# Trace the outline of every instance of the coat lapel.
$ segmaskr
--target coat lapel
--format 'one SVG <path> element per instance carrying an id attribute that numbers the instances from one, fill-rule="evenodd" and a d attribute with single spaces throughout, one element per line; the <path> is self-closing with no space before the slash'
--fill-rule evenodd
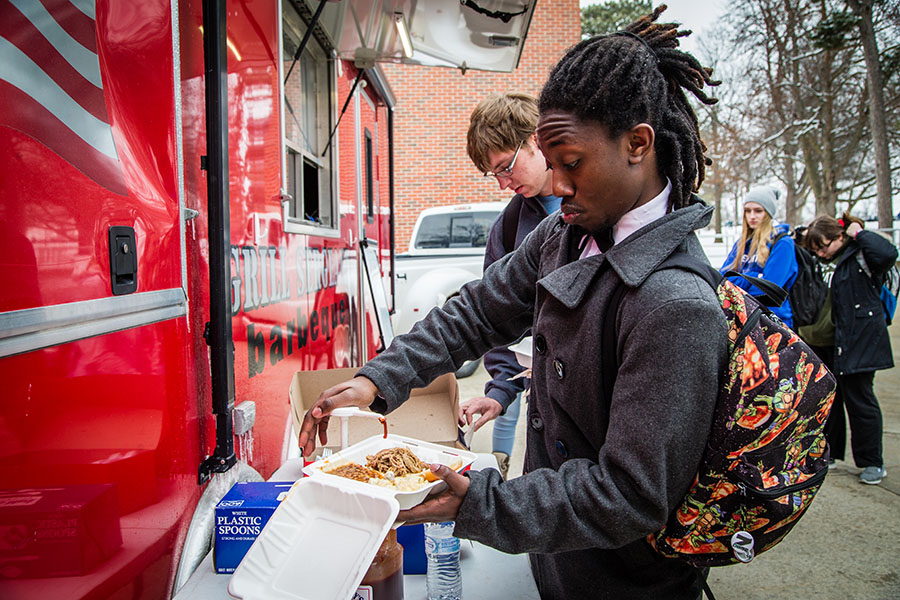
<path id="1" fill-rule="evenodd" d="M 694 204 L 669 213 L 665 216 L 643 227 L 615 246 L 608 253 L 609 263 L 625 284 L 631 287 L 637 287 L 697 229 L 706 225 L 709 221 L 714 209 L 702 203 L 699 199 Z M 638 251 L 635 244 L 641 244 Z"/>
<path id="2" fill-rule="evenodd" d="M 605 255 L 598 255 L 581 260 L 577 260 L 559 267 L 537 282 L 543 288 L 567 308 L 572 309 L 580 304 L 596 274 L 606 262 Z"/>
<path id="3" fill-rule="evenodd" d="M 560 235 L 556 236 L 544 249 L 557 267 L 540 279 L 537 283 L 566 307 L 570 309 L 580 304 L 596 276 L 610 265 L 624 283 L 630 287 L 637 287 L 670 255 L 674 252 L 695 229 L 706 226 L 714 209 L 698 199 L 696 203 L 668 214 L 638 230 L 605 253 L 580 260 L 572 250 L 585 233 L 581 228 L 564 226 Z M 549 248 L 551 242 L 556 248 Z"/>

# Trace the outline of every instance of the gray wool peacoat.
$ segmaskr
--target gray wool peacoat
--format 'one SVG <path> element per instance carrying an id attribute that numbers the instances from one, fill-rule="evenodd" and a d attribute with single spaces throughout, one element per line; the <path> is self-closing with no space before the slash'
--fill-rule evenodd
<path id="1" fill-rule="evenodd" d="M 727 360 L 727 325 L 712 288 L 695 274 L 676 269 L 653 270 L 676 249 L 706 259 L 694 230 L 707 225 L 713 209 L 697 201 L 638 230 L 604 254 L 579 260 L 577 246 L 585 232 L 554 217 L 545 219 L 517 250 L 486 269 L 483 279 L 465 286 L 459 297 L 438 308 L 357 373 L 375 382 L 382 396 L 371 408 L 388 413 L 408 398 L 409 392 L 494 347 L 513 342 L 533 324 L 534 353 L 524 476 L 503 482 L 495 470 L 468 473 L 471 484 L 457 516 L 455 534 L 512 553 L 530 553 L 533 574 L 542 598 L 658 598 L 694 600 L 700 596 L 701 573 L 686 564 L 656 555 L 644 538 L 662 527 L 687 491 L 697 470 L 711 424 L 719 379 Z M 610 404 L 602 402 L 601 329 L 606 302 L 620 279 L 629 287 L 617 314 L 618 372 Z"/>

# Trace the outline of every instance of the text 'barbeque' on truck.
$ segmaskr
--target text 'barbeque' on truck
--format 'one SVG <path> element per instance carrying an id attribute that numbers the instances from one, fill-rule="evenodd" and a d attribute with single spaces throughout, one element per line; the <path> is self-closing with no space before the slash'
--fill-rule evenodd
<path id="1" fill-rule="evenodd" d="M 389 314 L 393 308 L 393 94 L 378 61 L 510 72 L 517 65 L 534 5 L 504 21 L 474 2 L 289 0 L 227 4 L 222 0 L 11 0 L 0 7 L 0 378 L 0 597 L 7 599 L 86 598 L 164 599 L 181 586 L 210 548 L 214 506 L 235 481 L 268 478 L 296 449 L 286 391 L 295 371 L 360 366 L 391 339 Z"/>

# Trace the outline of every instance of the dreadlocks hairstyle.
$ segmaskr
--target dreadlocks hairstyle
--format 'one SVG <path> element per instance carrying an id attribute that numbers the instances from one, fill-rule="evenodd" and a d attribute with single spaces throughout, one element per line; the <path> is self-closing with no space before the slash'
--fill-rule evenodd
<path id="1" fill-rule="evenodd" d="M 669 203 L 676 208 L 687 205 L 692 192 L 697 191 L 705 176 L 705 167 L 712 163 L 705 155 L 706 148 L 700 137 L 697 118 L 684 92 L 685 88 L 704 104 L 712 105 L 718 100 L 704 94 L 703 87 L 721 83 L 711 79 L 712 69 L 703 67 L 692 55 L 678 49 L 678 38 L 690 35 L 691 31 L 678 29 L 677 23 L 655 23 L 667 6 L 663 3 L 652 12 L 614 34 L 589 38 L 572 47 L 554 68 L 540 95 L 539 108 L 541 113 L 554 110 L 570 113 L 582 120 L 600 122 L 614 137 L 640 123 L 648 123 L 655 131 L 655 149 L 661 176 L 667 177 L 673 182 Z"/>

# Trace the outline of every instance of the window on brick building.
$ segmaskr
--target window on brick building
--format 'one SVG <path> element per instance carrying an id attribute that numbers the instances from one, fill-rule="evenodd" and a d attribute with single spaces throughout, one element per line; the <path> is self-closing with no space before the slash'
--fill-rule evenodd
<path id="1" fill-rule="evenodd" d="M 334 107 L 332 101 L 335 80 L 333 63 L 328 58 L 330 50 L 323 47 L 318 35 L 311 36 L 300 57 L 295 62 L 294 57 L 306 31 L 306 25 L 292 4 L 282 3 L 282 70 L 283 84 L 282 91 L 284 188 L 288 196 L 284 210 L 285 232 L 319 235 L 338 235 L 338 207 L 336 195 L 336 154 L 333 144 L 329 144 L 329 137 L 334 121 Z"/>

